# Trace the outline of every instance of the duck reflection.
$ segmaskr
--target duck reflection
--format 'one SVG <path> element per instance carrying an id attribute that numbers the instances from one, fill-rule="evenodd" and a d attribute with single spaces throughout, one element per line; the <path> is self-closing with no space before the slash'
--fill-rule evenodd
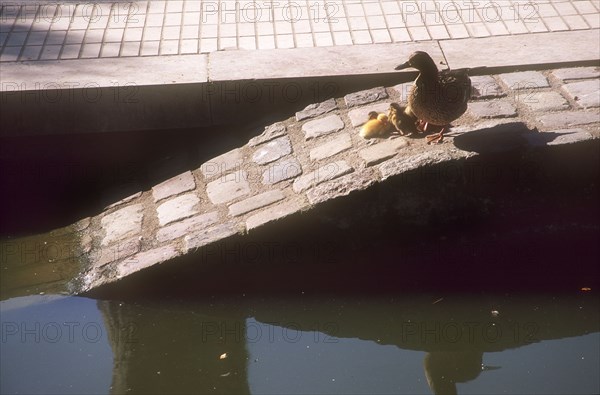
<path id="1" fill-rule="evenodd" d="M 482 365 L 483 353 L 475 351 L 449 352 L 440 351 L 442 352 L 431 352 L 426 355 L 424 359 L 424 369 L 428 385 L 434 394 L 457 394 L 456 383 L 464 383 L 476 379 L 482 371 L 497 369 L 500 367 L 488 366 Z"/>
<path id="2" fill-rule="evenodd" d="M 599 332 L 598 297 L 589 293 L 585 295 L 553 297 L 451 297 L 443 299 L 430 295 L 411 295 L 390 299 L 373 298 L 369 299 L 262 299 L 245 298 L 243 304 L 225 301 L 221 303 L 195 302 L 169 302 L 137 304 L 100 301 L 98 305 L 104 317 L 114 355 L 114 363 L 112 393 L 251 393 L 249 367 L 253 362 L 247 345 L 257 341 L 251 322 L 303 332 L 320 331 L 331 338 L 370 341 L 382 346 L 393 345 L 400 349 L 425 352 L 423 376 L 433 394 L 457 394 L 457 384 L 476 380 L 479 376 L 500 367 L 484 365 L 484 354 L 525 346 L 537 342 Z M 331 347 L 348 347 L 348 342 L 339 342 Z M 269 344 L 270 353 L 277 344 Z M 287 358 L 297 358 L 293 353 Z"/>

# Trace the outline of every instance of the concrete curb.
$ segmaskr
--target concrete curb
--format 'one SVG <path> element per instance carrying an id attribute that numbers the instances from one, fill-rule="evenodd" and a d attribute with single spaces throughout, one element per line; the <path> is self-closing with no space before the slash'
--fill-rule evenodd
<path id="1" fill-rule="evenodd" d="M 452 68 L 488 66 L 488 70 L 476 72 L 485 74 L 497 71 L 538 69 L 559 65 L 599 65 L 600 48 L 596 51 L 590 46 L 600 46 L 597 37 L 600 30 L 595 30 L 452 40 L 313 48 L 215 52 L 208 55 L 188 55 L 109 59 L 89 59 L 3 63 L 0 102 L 4 108 L 2 136 L 112 132 L 193 128 L 241 123 L 246 118 L 277 107 L 294 112 L 309 104 L 374 86 L 389 85 L 409 81 L 415 72 L 394 72 L 393 68 L 415 50 L 427 50 L 436 61 Z"/>

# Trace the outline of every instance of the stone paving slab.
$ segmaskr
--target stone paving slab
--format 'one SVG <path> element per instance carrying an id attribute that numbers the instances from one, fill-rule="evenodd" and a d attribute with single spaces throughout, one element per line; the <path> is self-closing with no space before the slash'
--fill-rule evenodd
<path id="1" fill-rule="evenodd" d="M 134 204 L 120 209 L 103 217 L 101 223 L 102 227 L 105 232 L 105 235 L 102 241 L 102 245 L 108 245 L 114 242 L 129 236 L 141 233 L 143 216 L 143 206 L 140 204 Z"/>
<path id="2" fill-rule="evenodd" d="M 441 41 L 440 45 L 446 57 L 448 64 L 453 68 L 460 68 L 477 67 L 483 65 L 490 67 L 511 67 L 526 65 L 532 66 L 576 61 L 598 61 L 600 50 L 600 42 L 597 29 L 573 32 L 555 32 L 548 35 L 544 33 L 495 37 L 488 37 L 470 40 L 451 40 Z"/>
<path id="3" fill-rule="evenodd" d="M 587 81 L 571 82 L 564 85 L 563 88 L 572 99 L 580 106 L 585 109 L 587 108 L 600 107 L 600 80 L 595 80 L 593 81 Z"/>
<path id="4" fill-rule="evenodd" d="M 166 56 L 220 52 L 299 48 L 315 48 L 388 43 L 404 44 L 421 41 L 436 40 L 446 41 L 469 38 L 515 37 L 538 32 L 585 31 L 599 27 L 597 16 L 599 6 L 596 1 L 539 0 L 533 3 L 500 1 L 492 3 L 435 1 L 345 0 L 330 0 L 326 2 L 284 2 L 273 0 L 246 2 L 199 0 L 165 1 L 156 0 L 119 2 L 82 3 L 63 1 L 58 4 L 42 1 L 31 3 L 2 0 L 0 12 L 4 26 L 0 34 L 0 62 L 95 58 L 110 59 L 128 57 Z"/>
<path id="5" fill-rule="evenodd" d="M 153 187 L 152 191 L 154 202 L 157 202 L 165 198 L 184 192 L 190 191 L 196 187 L 194 177 L 191 172 L 188 172 L 181 174 Z"/>

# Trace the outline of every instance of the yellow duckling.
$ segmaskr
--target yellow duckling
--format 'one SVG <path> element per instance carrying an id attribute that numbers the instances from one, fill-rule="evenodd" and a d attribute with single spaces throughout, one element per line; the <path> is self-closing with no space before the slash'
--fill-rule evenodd
<path id="1" fill-rule="evenodd" d="M 389 131 L 390 125 L 387 115 L 382 113 L 379 114 L 373 111 L 369 113 L 369 119 L 362 127 L 359 134 L 362 138 L 368 139 L 382 136 Z"/>

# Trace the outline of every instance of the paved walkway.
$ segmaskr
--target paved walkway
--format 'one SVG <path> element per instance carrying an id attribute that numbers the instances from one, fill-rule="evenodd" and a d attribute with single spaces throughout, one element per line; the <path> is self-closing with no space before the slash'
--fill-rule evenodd
<path id="1" fill-rule="evenodd" d="M 484 1 L 461 0 L 455 1 L 338 0 L 300 1 L 280 0 L 236 1 L 198 0 L 82 2 L 69 1 L 48 2 L 44 1 L 24 2 L 2 0 L 0 12 L 0 62 L 36 61 L 42 60 L 138 57 L 212 53 L 216 51 L 236 49 L 252 50 L 259 49 L 327 47 L 368 44 L 489 37 L 549 32 L 590 30 L 600 28 L 600 0 Z"/>

